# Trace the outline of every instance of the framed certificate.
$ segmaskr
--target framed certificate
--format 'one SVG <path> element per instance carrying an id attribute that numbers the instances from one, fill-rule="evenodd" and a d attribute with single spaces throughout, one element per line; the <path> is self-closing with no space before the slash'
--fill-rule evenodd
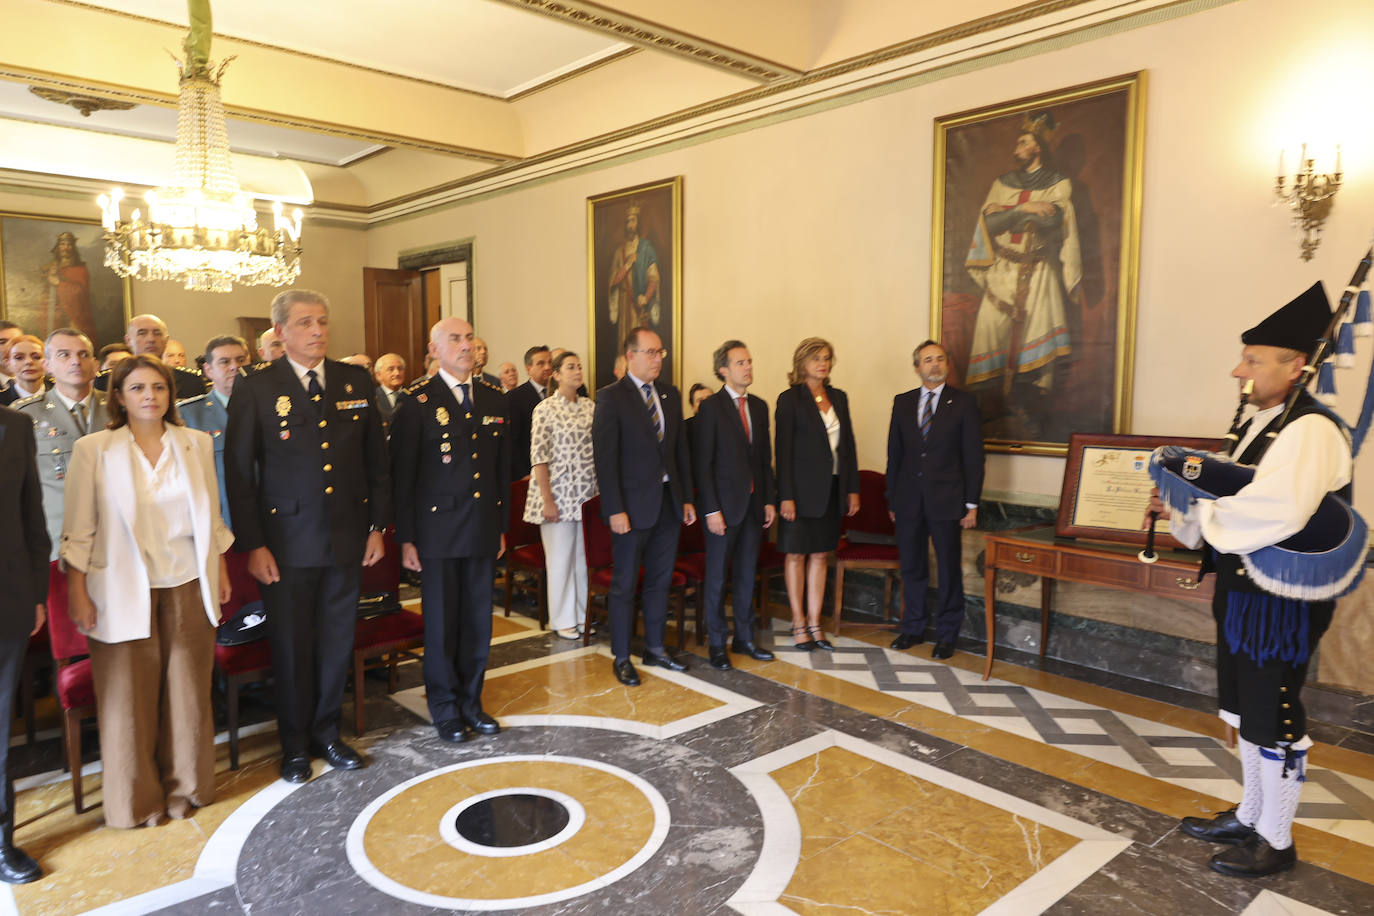
<path id="1" fill-rule="evenodd" d="M 1194 449 L 1214 451 L 1220 447 L 1220 439 L 1101 434 L 1073 434 L 1070 438 L 1055 536 L 1144 544 L 1146 533 L 1141 527 L 1153 485 L 1148 473 L 1150 454 L 1158 446 L 1173 445 Z M 1162 516 L 1156 526 L 1156 545 L 1165 548 L 1179 548 L 1184 546 L 1168 535 L 1169 519 Z"/>

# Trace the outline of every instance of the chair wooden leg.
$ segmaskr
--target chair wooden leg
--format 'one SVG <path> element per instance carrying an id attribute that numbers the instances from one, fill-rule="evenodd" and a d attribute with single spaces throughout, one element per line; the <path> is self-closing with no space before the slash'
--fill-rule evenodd
<path id="1" fill-rule="evenodd" d="M 353 655 L 353 678 L 355 713 L 355 735 L 360 736 L 365 733 L 364 690 L 364 676 L 365 660 L 361 652 L 355 651 Z"/>
<path id="2" fill-rule="evenodd" d="M 699 583 L 697 588 L 694 619 L 695 641 L 699 649 L 705 642 L 704 610 L 704 583 Z"/>
<path id="3" fill-rule="evenodd" d="M 504 616 L 509 618 L 511 611 L 511 601 L 513 581 L 513 573 L 511 561 L 507 558 L 504 571 Z"/>
<path id="4" fill-rule="evenodd" d="M 537 572 L 538 594 L 538 612 L 540 631 L 548 629 L 549 615 L 549 605 L 547 579 L 546 571 L 542 569 Z"/>
<path id="5" fill-rule="evenodd" d="M 240 683 L 237 676 L 230 676 L 225 679 L 226 683 L 225 698 L 230 767 L 231 770 L 239 770 L 239 740 L 238 736 L 239 720 L 239 691 Z"/>
<path id="6" fill-rule="evenodd" d="M 400 653 L 398 649 L 393 649 L 388 657 L 388 671 L 387 694 L 393 694 L 397 688 L 397 673 L 398 661 Z"/>
<path id="7" fill-rule="evenodd" d="M 35 740 L 35 727 L 34 723 L 35 709 L 35 702 L 34 679 L 37 667 L 36 663 L 26 658 L 22 668 L 19 687 L 19 699 L 21 711 L 25 724 L 25 734 L 26 744 L 33 744 Z"/>
<path id="8" fill-rule="evenodd" d="M 676 594 L 677 648 L 679 652 L 684 651 L 686 641 L 685 620 L 686 598 L 686 586 L 676 590 Z"/>
<path id="9" fill-rule="evenodd" d="M 64 710 L 63 727 L 67 764 L 70 771 L 75 814 L 84 814 L 82 775 L 81 770 L 81 717 L 76 710 Z"/>

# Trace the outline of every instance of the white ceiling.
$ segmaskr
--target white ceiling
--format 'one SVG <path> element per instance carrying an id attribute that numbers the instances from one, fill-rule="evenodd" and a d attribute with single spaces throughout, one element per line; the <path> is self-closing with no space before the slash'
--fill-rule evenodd
<path id="1" fill-rule="evenodd" d="M 172 142 L 176 136 L 177 112 L 175 108 L 142 104 L 130 110 L 94 111 L 88 118 L 72 107 L 43 99 L 30 92 L 27 84 L 0 79 L 0 131 L 4 130 L 6 120 L 63 126 L 111 134 Z M 229 143 L 233 152 L 340 166 L 383 147 L 370 143 L 313 132 L 239 120 L 230 117 L 227 121 Z"/>
<path id="2" fill-rule="evenodd" d="M 213 4 L 214 34 L 292 49 L 339 61 L 505 98 L 630 47 L 606 36 L 486 0 L 235 0 Z M 83 5 L 128 13 L 186 27 L 188 20 L 186 0 L 94 0 Z"/>

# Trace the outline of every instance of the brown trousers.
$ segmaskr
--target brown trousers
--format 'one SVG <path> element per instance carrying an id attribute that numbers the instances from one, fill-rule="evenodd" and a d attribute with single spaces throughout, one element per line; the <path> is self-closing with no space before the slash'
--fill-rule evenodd
<path id="1" fill-rule="evenodd" d="M 182 818 L 214 800 L 214 729 L 211 692 L 215 631 L 204 611 L 198 579 L 174 588 L 151 590 L 150 637 L 111 644 L 88 639 L 97 707 L 103 774 L 103 804 L 106 824 L 117 828 L 159 824 L 165 817 Z"/>

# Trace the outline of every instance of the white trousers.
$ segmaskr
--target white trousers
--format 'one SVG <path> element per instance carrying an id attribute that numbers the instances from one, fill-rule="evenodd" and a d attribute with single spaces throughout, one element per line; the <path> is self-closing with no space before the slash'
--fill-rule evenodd
<path id="1" fill-rule="evenodd" d="M 583 625 L 586 617 L 587 585 L 587 571 L 582 521 L 542 522 L 540 529 L 546 564 L 547 588 L 549 607 L 549 624 L 552 629 L 566 629 Z"/>

